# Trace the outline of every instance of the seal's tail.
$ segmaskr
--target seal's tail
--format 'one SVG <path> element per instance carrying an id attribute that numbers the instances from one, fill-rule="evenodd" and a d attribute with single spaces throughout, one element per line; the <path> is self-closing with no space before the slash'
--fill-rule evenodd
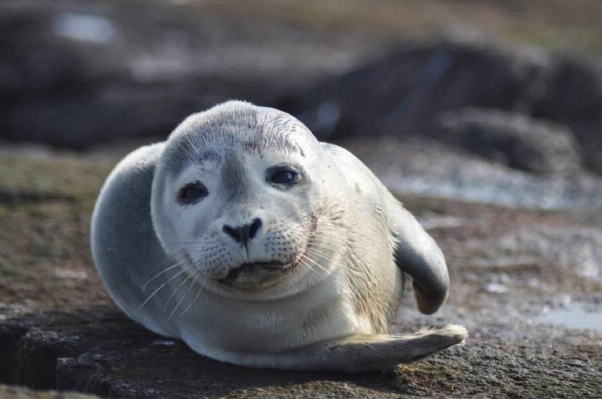
<path id="1" fill-rule="evenodd" d="M 331 343 L 326 353 L 321 356 L 325 363 L 333 366 L 328 368 L 352 372 L 360 372 L 390 368 L 400 363 L 408 363 L 419 360 L 439 352 L 451 346 L 464 342 L 468 335 L 467 331 L 464 327 L 457 325 L 448 325 L 442 328 L 431 330 L 423 330 L 414 334 L 404 335 L 354 335 L 336 343 Z"/>

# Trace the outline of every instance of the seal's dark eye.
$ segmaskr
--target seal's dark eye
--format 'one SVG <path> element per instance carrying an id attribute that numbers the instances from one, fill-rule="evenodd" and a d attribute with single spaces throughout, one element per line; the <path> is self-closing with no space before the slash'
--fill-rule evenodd
<path id="1" fill-rule="evenodd" d="M 187 184 L 180 189 L 177 196 L 178 203 L 182 205 L 186 205 L 198 203 L 200 201 L 208 195 L 208 191 L 202 183 L 197 182 Z"/>
<path id="2" fill-rule="evenodd" d="M 268 173 L 268 181 L 273 184 L 283 185 L 287 186 L 291 186 L 295 184 L 299 181 L 300 177 L 298 172 L 289 168 L 285 167 L 277 167 L 272 169 Z"/>

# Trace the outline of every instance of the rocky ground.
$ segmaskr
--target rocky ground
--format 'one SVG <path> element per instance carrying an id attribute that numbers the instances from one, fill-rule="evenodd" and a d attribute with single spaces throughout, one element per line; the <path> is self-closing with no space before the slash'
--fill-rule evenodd
<path id="1" fill-rule="evenodd" d="M 600 397 L 602 393 L 602 331 L 543 323 L 543 314 L 578 303 L 595 319 L 602 309 L 602 253 L 602 220 L 595 206 L 565 209 L 533 210 L 410 193 L 401 194 L 402 202 L 413 211 L 441 246 L 448 260 L 452 283 L 450 302 L 435 316 L 423 316 L 416 312 L 411 294 L 407 294 L 392 331 L 412 331 L 421 327 L 455 323 L 466 325 L 471 335 L 464 346 L 448 350 L 430 359 L 383 372 L 356 375 L 258 370 L 224 364 L 197 355 L 180 342 L 156 336 L 127 319 L 110 301 L 94 269 L 89 252 L 88 237 L 89 217 L 97 192 L 114 161 L 68 156 L 41 155 L 35 158 L 5 154 L 0 157 L 0 274 L 0 382 L 42 389 L 74 390 L 103 396 L 188 398 L 195 397 L 411 397 Z M 419 144 L 399 142 L 396 154 L 407 146 L 415 155 L 393 159 L 364 142 L 349 141 L 342 144 L 357 151 L 382 177 L 380 162 L 407 170 L 403 177 L 411 178 L 415 168 L 422 165 L 422 176 L 433 176 L 441 168 L 470 170 L 470 156 L 454 158 L 454 149 L 439 148 L 440 161 L 431 161 L 432 167 L 423 166 Z M 498 165 L 499 173 L 518 173 Z"/>

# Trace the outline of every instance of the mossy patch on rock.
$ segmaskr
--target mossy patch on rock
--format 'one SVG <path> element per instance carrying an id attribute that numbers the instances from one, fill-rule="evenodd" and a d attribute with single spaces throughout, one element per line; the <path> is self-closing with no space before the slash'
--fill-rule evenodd
<path id="1" fill-rule="evenodd" d="M 53 157 L 35 158 L 10 156 L 0 156 L 0 264 L 0 275 L 7 277 L 0 279 L 0 315 L 13 315 L 33 311 L 40 311 L 58 308 L 66 309 L 86 306 L 93 302 L 108 303 L 108 298 L 95 272 L 90 254 L 88 236 L 90 215 L 100 188 L 113 165 L 109 163 L 88 161 L 76 158 Z"/>
<path id="2" fill-rule="evenodd" d="M 99 398 L 96 396 L 89 395 L 73 392 L 43 391 L 36 391 L 24 387 L 0 385 L 0 397 L 4 399 L 90 399 Z"/>

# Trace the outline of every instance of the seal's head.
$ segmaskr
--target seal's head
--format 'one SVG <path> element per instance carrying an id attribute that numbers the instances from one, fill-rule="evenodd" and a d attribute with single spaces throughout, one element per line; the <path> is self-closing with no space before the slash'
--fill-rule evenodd
<path id="1" fill-rule="evenodd" d="M 294 294 L 320 281 L 332 272 L 338 253 L 331 236 L 328 246 L 322 245 L 319 235 L 329 233 L 328 223 L 336 213 L 324 200 L 319 184 L 333 168 L 317 140 L 303 124 L 288 114 L 273 109 L 258 107 L 242 102 L 229 102 L 188 118 L 171 134 L 157 168 L 153 184 L 151 206 L 153 223 L 161 244 L 174 263 L 185 265 L 186 271 L 207 289 L 227 296 L 258 299 L 279 297 Z"/>

